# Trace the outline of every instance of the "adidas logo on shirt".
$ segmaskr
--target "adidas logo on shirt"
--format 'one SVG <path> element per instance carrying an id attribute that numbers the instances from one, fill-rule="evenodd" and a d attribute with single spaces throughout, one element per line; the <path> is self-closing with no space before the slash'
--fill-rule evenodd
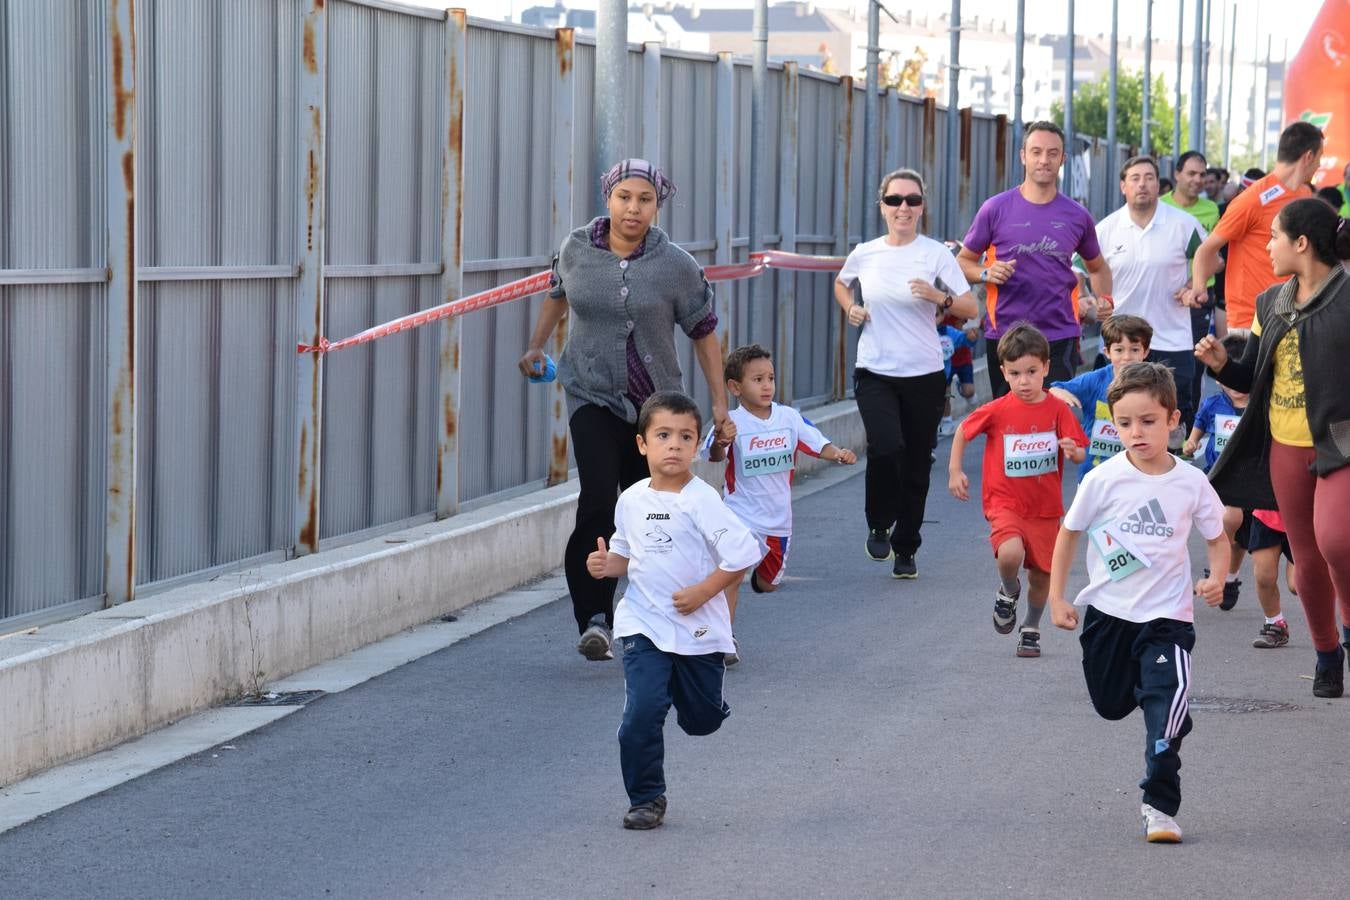
<path id="1" fill-rule="evenodd" d="M 1119 526 L 1121 532 L 1142 535 L 1165 537 L 1173 537 L 1175 528 L 1167 524 L 1163 511 L 1157 499 L 1153 499 L 1124 520 Z"/>
<path id="2" fill-rule="evenodd" d="M 1160 654 L 1160 655 L 1155 662 L 1158 664 L 1164 664 L 1168 662 L 1167 658 L 1166 658 L 1165 654 Z"/>

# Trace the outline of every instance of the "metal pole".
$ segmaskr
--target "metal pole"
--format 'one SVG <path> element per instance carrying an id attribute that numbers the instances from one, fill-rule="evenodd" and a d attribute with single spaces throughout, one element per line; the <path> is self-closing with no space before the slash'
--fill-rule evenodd
<path id="1" fill-rule="evenodd" d="M 108 270 L 105 323 L 106 458 L 105 521 L 102 580 L 105 607 L 134 600 L 136 580 L 137 417 L 136 404 L 136 327 L 138 308 L 135 249 L 137 96 L 135 15 L 134 0 L 109 0 L 107 6 L 108 42 L 103 79 L 106 109 L 104 260 Z"/>
<path id="2" fill-rule="evenodd" d="M 1212 20 L 1213 0 L 1205 0 L 1202 79 L 1200 93 L 1201 100 L 1200 131 L 1201 143 L 1195 148 L 1207 155 L 1207 140 L 1209 113 L 1209 88 L 1211 81 L 1210 72 L 1213 24 Z"/>
<path id="3" fill-rule="evenodd" d="M 1219 31 L 1219 39 L 1218 82 L 1213 103 L 1213 114 L 1216 119 L 1221 119 L 1224 112 L 1223 98 L 1224 94 L 1224 38 L 1227 31 L 1228 11 L 1228 4 L 1224 3 L 1221 12 L 1221 27 Z M 1207 65 L 1210 63 L 1207 55 Z"/>
<path id="4" fill-rule="evenodd" d="M 464 86 L 467 67 L 466 50 L 467 30 L 465 9 L 453 9 L 448 12 L 445 27 L 445 89 L 439 92 L 445 127 L 442 137 L 441 252 L 443 263 L 440 285 L 441 302 L 450 302 L 462 296 L 463 288 Z M 437 442 L 436 516 L 443 519 L 457 513 L 460 500 L 460 448 L 458 423 L 461 409 L 461 377 L 462 341 L 461 320 L 456 316 L 440 322 L 438 405 L 441 419 Z M 559 57 L 563 56 L 563 31 L 567 33 L 566 53 L 571 56 L 571 30 L 563 29 L 558 32 Z M 570 96 L 558 91 L 554 98 L 555 110 L 566 104 L 570 120 Z M 562 139 L 556 119 L 551 133 L 555 142 Z M 570 154 L 570 140 L 565 144 L 554 143 Z M 558 247 L 562 238 L 555 238 L 551 246 Z M 566 134 L 570 139 L 569 120 Z"/>
<path id="5" fill-rule="evenodd" d="M 1261 116 L 1262 123 L 1261 138 L 1261 168 L 1265 171 L 1269 171 L 1268 162 L 1269 158 L 1270 132 L 1269 124 L 1270 94 L 1270 75 L 1272 63 L 1273 38 L 1268 34 L 1267 45 L 1267 50 L 1264 79 L 1263 106 Z"/>
<path id="6" fill-rule="evenodd" d="M 1075 0 L 1068 0 L 1068 21 L 1067 25 L 1068 47 L 1066 66 L 1064 120 L 1065 144 L 1065 159 L 1063 171 L 1063 192 L 1072 199 L 1073 195 L 1073 159 L 1074 155 L 1073 104 L 1075 57 Z"/>
<path id="7" fill-rule="evenodd" d="M 879 118 L 879 27 L 880 7 L 879 0 L 868 0 L 868 30 L 866 56 L 863 151 L 863 186 L 864 198 L 874 182 L 879 179 L 880 173 L 877 165 L 879 154 L 878 126 Z M 863 240 L 867 240 L 879 233 L 879 213 L 875 203 L 864 203 L 862 219 L 860 225 Z"/>
<path id="8" fill-rule="evenodd" d="M 600 188 L 600 177 L 612 166 L 626 156 L 624 133 L 627 120 L 627 0 L 597 0 L 593 119 L 594 143 L 592 172 L 594 188 L 593 198 L 595 211 L 602 211 L 606 206 Z"/>
<path id="9" fill-rule="evenodd" d="M 1235 6 L 1232 13 L 1229 47 L 1229 63 L 1227 77 L 1227 85 L 1225 127 L 1224 131 L 1225 141 L 1224 153 L 1225 169 L 1229 168 L 1231 164 L 1232 128 L 1233 100 L 1233 84 L 1235 67 L 1237 11 Z"/>
<path id="10" fill-rule="evenodd" d="M 1117 151 L 1118 79 L 1119 60 L 1118 55 L 1118 22 L 1119 0 L 1112 0 L 1109 75 L 1107 136 L 1108 150 L 1108 159 L 1114 164 L 1118 155 Z"/>
<path id="11" fill-rule="evenodd" d="M 748 210 L 749 218 L 749 234 L 748 251 L 752 253 L 764 250 L 761 207 L 769 192 L 765 176 L 770 169 L 765 150 L 767 90 L 767 0 L 756 0 L 752 26 L 753 48 L 750 153 L 749 167 L 750 185 Z M 747 318 L 754 318 L 754 302 L 757 278 L 745 281 Z"/>
<path id="12" fill-rule="evenodd" d="M 1025 0 L 1017 0 L 1013 82 L 1014 96 L 1014 107 L 1013 112 L 1014 130 L 1013 134 L 1015 150 L 1021 146 L 1023 131 L 1023 108 L 1024 90 L 1023 86 L 1024 68 L 1025 20 Z"/>
<path id="13" fill-rule="evenodd" d="M 1195 0 L 1195 19 L 1192 46 L 1192 80 L 1190 102 L 1190 149 L 1204 153 L 1203 138 L 1203 99 L 1204 93 L 1203 80 L 1204 51 L 1203 53 L 1205 0 Z"/>
<path id="14" fill-rule="evenodd" d="M 733 151 L 735 139 L 734 103 L 735 83 L 734 60 L 729 50 L 718 53 L 715 81 L 715 154 L 714 235 L 715 240 L 714 259 L 715 264 L 728 264 L 732 262 L 733 210 L 735 183 L 733 167 Z M 730 283 L 719 287 L 715 294 L 715 310 L 718 317 L 717 333 L 724 356 L 729 350 L 731 297 L 733 293 Z"/>
<path id="15" fill-rule="evenodd" d="M 1257 25 L 1253 30 L 1253 54 L 1251 58 L 1252 78 L 1249 106 L 1248 152 L 1254 151 L 1256 146 L 1257 122 L 1257 113 L 1259 70 L 1259 50 L 1260 16 L 1259 7 L 1257 7 Z"/>
<path id="16" fill-rule="evenodd" d="M 959 99 L 961 4 L 960 0 L 952 0 L 949 26 L 950 38 L 948 77 L 947 132 L 946 154 L 948 163 L 944 183 L 944 228 L 947 236 L 955 237 L 957 226 L 959 182 L 960 176 L 958 118 Z"/>
<path id="17" fill-rule="evenodd" d="M 835 140 L 836 164 L 834 168 L 835 186 L 835 251 L 837 256 L 846 256 L 850 250 L 851 214 L 850 186 L 853 175 L 851 163 L 854 127 L 854 84 L 851 75 L 840 78 Z M 831 391 L 831 399 L 842 400 L 846 396 L 848 368 L 847 352 L 848 330 L 846 315 L 841 309 L 831 319 L 834 350 Z"/>
<path id="18" fill-rule="evenodd" d="M 1181 151 L 1181 121 L 1183 62 L 1183 49 L 1185 18 L 1185 0 L 1179 0 L 1178 21 L 1176 44 L 1176 74 L 1174 108 L 1171 154 L 1174 160 Z"/>
<path id="19" fill-rule="evenodd" d="M 800 79 L 797 62 L 785 60 L 782 93 L 783 102 L 779 139 L 780 168 L 778 185 L 780 250 L 796 252 L 799 124 L 800 112 Z M 778 273 L 777 318 L 775 329 L 775 367 L 780 402 L 789 403 L 796 397 L 795 386 L 794 357 L 796 314 L 796 273 L 784 269 Z"/>
<path id="20" fill-rule="evenodd" d="M 661 43 L 656 41 L 644 42 L 643 51 L 643 79 L 642 156 L 654 166 L 660 168 L 661 76 Z M 566 76 L 570 84 L 570 69 Z M 562 49 L 561 44 L 559 48 L 560 60 Z"/>
<path id="21" fill-rule="evenodd" d="M 1141 135 L 1141 152 L 1146 155 L 1151 153 L 1152 81 L 1152 71 L 1151 62 L 1153 37 L 1152 32 L 1152 22 L 1153 0 L 1146 0 L 1146 18 L 1142 96 Z"/>
<path id="22" fill-rule="evenodd" d="M 573 188 L 575 164 L 573 145 L 575 122 L 575 36 L 573 28 L 559 28 L 556 32 L 556 72 L 550 138 L 553 149 L 551 228 L 551 247 L 560 247 L 571 229 Z M 565 394 L 561 381 L 555 379 L 549 390 L 550 424 L 550 453 L 547 483 L 554 486 L 568 479 L 568 452 L 569 436 Z M 644 130 L 644 143 L 649 139 L 659 144 L 659 93 L 656 103 L 648 103 L 644 111 L 644 123 L 651 121 L 652 125 Z M 555 328 L 550 352 L 554 359 L 559 359 L 566 340 L 569 321 L 565 315 Z M 659 153 L 649 147 L 644 150 L 645 158 L 657 165 Z M 659 85 L 659 44 L 654 47 Z M 650 63 L 643 74 L 647 77 L 651 75 Z M 458 224 L 462 233 L 462 210 Z M 648 44 L 646 49 L 650 54 L 654 46 Z M 463 85 L 462 76 L 456 83 Z"/>
<path id="23" fill-rule="evenodd" d="M 326 99 L 327 7 L 324 0 L 308 0 L 302 14 L 303 48 L 297 92 L 299 101 L 301 155 L 299 243 L 300 268 L 296 310 L 296 335 L 299 342 L 316 345 L 322 334 L 325 288 L 323 269 L 326 214 Z M 293 555 L 298 556 L 316 553 L 319 547 L 322 384 L 322 354 L 298 354 L 297 370 L 297 489 L 293 519 Z"/>

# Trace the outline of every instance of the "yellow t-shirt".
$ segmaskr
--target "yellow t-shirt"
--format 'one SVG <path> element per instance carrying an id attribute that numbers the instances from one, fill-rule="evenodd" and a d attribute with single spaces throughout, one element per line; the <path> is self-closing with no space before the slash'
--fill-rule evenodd
<path id="1" fill-rule="evenodd" d="M 1291 328 L 1275 350 L 1274 365 L 1274 379 L 1269 406 L 1270 429 L 1273 439 L 1284 445 L 1309 448 L 1315 446 L 1306 412 L 1305 384 L 1297 331 Z M 1262 330 L 1259 318 L 1253 318 L 1252 333 L 1259 336 Z"/>

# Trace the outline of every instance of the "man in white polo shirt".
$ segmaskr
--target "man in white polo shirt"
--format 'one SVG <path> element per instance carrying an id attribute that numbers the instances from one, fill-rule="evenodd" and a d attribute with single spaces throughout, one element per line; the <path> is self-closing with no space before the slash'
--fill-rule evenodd
<path id="1" fill-rule="evenodd" d="M 1189 431 L 1194 415 L 1190 386 L 1196 374 L 1190 308 L 1203 305 L 1207 296 L 1194 297 L 1190 287 L 1188 263 L 1208 233 L 1194 216 L 1159 201 L 1159 171 L 1156 161 L 1150 156 L 1136 156 L 1126 162 L 1120 172 L 1120 188 L 1127 204 L 1102 220 L 1096 227 L 1098 244 L 1113 273 L 1115 312 L 1142 316 L 1154 329 L 1148 360 L 1163 363 L 1173 370 L 1184 428 Z"/>

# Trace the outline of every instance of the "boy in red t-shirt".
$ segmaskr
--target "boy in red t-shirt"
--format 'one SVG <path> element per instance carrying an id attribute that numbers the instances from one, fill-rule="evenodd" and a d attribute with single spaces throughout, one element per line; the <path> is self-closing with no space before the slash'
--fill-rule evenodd
<path id="1" fill-rule="evenodd" d="M 1045 336 L 1031 325 L 1020 324 L 1004 333 L 997 346 L 1000 368 L 1012 391 L 968 415 L 953 438 L 949 468 L 949 490 L 958 500 L 969 500 L 969 480 L 961 468 L 965 444 L 982 434 L 986 436 L 982 473 L 982 509 L 991 526 L 991 540 L 1001 581 L 994 605 L 993 625 L 1000 634 L 1011 633 L 1016 622 L 1022 567 L 1028 571 L 1028 611 L 1020 632 L 1017 657 L 1040 657 L 1039 622 L 1047 601 L 1051 563 L 1063 508 L 1061 482 L 1062 456 L 1077 464 L 1084 460 L 1088 441 L 1072 409 L 1060 399 L 1046 393 L 1043 386 L 1049 367 L 1050 345 Z"/>

